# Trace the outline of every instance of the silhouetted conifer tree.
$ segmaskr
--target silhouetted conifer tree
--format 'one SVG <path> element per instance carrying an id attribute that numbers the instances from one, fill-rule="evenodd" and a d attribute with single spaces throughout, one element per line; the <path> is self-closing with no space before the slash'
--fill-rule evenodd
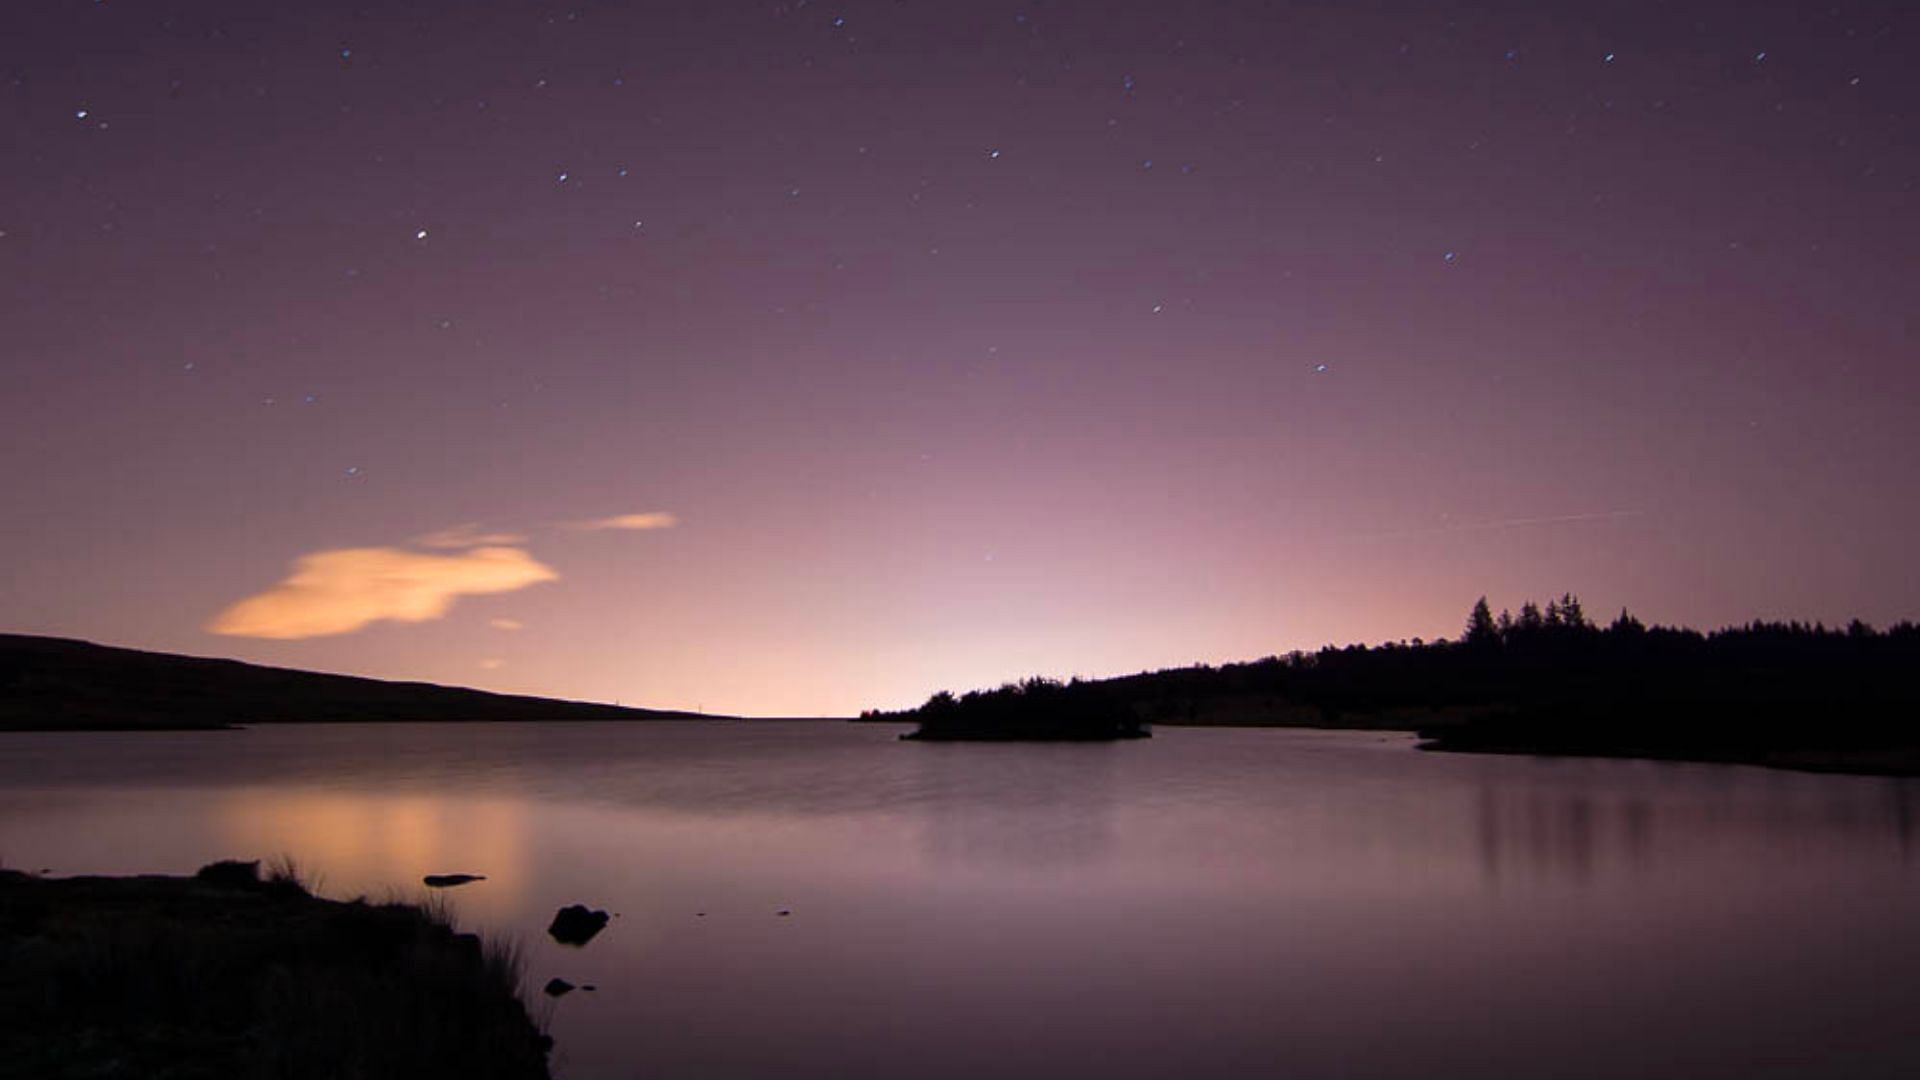
<path id="1" fill-rule="evenodd" d="M 1496 642 L 1500 635 L 1493 618 L 1486 597 L 1482 596 L 1475 603 L 1470 613 L 1463 640 L 1469 645 L 1484 645 Z"/>
<path id="2" fill-rule="evenodd" d="M 1534 601 L 1529 600 L 1523 604 L 1515 628 L 1522 633 L 1534 633 L 1540 631 L 1545 625 L 1545 619 L 1541 609 Z"/>
<path id="3" fill-rule="evenodd" d="M 1572 629 L 1587 629 L 1589 625 L 1578 597 L 1571 593 L 1564 593 L 1558 602 L 1561 624 Z"/>

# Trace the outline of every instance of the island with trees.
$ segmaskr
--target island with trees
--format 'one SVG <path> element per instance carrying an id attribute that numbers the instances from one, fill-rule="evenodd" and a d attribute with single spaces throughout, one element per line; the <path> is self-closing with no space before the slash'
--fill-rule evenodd
<path id="1" fill-rule="evenodd" d="M 919 722 L 918 737 L 1047 737 L 1049 710 L 1125 731 L 1153 724 L 1336 727 L 1417 731 L 1428 749 L 1706 760 L 1868 773 L 1920 774 L 1920 628 L 1906 621 L 1881 630 L 1857 620 L 1840 627 L 1794 622 L 1755 622 L 1710 632 L 1646 624 L 1624 610 L 1604 625 L 1591 620 L 1577 596 L 1495 614 L 1484 598 L 1475 604 L 1458 639 L 1323 648 L 1223 666 L 1200 665 L 1101 680 L 1036 680 L 963 695 L 939 694 L 912 711 L 863 713 L 865 719 Z"/>
<path id="2" fill-rule="evenodd" d="M 939 692 L 911 715 L 918 723 L 917 730 L 902 735 L 902 739 L 926 741 L 1105 741 L 1150 737 L 1150 730 L 1126 701 L 1098 684 L 1064 683 L 1042 678 L 1034 678 L 988 691 L 974 691 L 961 696 Z"/>

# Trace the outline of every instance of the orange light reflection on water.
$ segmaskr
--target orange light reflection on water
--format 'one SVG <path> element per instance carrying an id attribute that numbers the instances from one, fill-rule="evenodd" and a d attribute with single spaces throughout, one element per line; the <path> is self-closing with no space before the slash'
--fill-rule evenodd
<path id="1" fill-rule="evenodd" d="M 374 792 L 249 788 L 229 792 L 217 810 L 217 826 L 227 846 L 236 851 L 291 854 L 323 894 L 340 898 L 363 894 L 383 900 L 399 886 L 402 896 L 422 887 L 421 877 L 435 873 L 474 873 L 486 875 L 485 907 L 505 910 L 519 905 L 528 875 L 528 830 L 523 803 L 512 799 L 463 799 Z"/>

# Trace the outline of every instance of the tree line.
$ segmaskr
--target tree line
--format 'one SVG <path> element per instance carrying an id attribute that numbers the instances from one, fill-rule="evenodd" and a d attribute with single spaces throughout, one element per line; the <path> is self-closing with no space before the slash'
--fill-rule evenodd
<path id="1" fill-rule="evenodd" d="M 1801 749 L 1862 750 L 1920 747 L 1920 628 L 1908 620 L 1880 630 L 1858 619 L 1836 628 L 1821 623 L 1755 621 L 1710 632 L 1647 624 L 1624 609 L 1604 625 L 1592 621 L 1579 597 L 1568 592 L 1543 604 L 1531 600 L 1496 615 L 1484 597 L 1473 604 L 1458 638 L 1325 648 L 1218 666 L 1198 665 L 1102 680 L 1031 680 L 963 695 L 937 694 L 923 706 L 901 713 L 869 712 L 867 718 L 994 724 L 1042 723 L 1052 714 L 1103 718 L 1099 723 L 1178 723 L 1204 713 L 1207 702 L 1227 698 L 1272 702 L 1275 723 L 1418 727 L 1441 744 L 1459 747 L 1644 753 L 1660 756 L 1754 759 Z"/>

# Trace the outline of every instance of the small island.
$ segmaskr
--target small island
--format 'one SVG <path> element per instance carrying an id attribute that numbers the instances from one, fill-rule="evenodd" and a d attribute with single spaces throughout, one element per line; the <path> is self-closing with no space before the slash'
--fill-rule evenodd
<path id="1" fill-rule="evenodd" d="M 957 697 L 947 692 L 938 693 L 907 716 L 918 721 L 919 728 L 900 737 L 915 741 L 1025 741 L 1080 742 L 1146 738 L 1152 733 L 1124 701 L 1078 682 L 1064 683 L 1042 678 L 1034 678 L 987 691 L 976 691 Z"/>
<path id="2" fill-rule="evenodd" d="M 467 1080 L 545 1080 L 550 1039 L 536 1027 L 520 997 L 521 972 L 517 951 L 456 932 L 440 912 L 406 904 L 332 901 L 311 895 L 288 866 L 262 877 L 257 861 L 210 864 L 192 877 L 143 876 L 50 878 L 0 869 L 0 1075 L 43 1078 L 118 1077 L 458 1077 Z"/>

